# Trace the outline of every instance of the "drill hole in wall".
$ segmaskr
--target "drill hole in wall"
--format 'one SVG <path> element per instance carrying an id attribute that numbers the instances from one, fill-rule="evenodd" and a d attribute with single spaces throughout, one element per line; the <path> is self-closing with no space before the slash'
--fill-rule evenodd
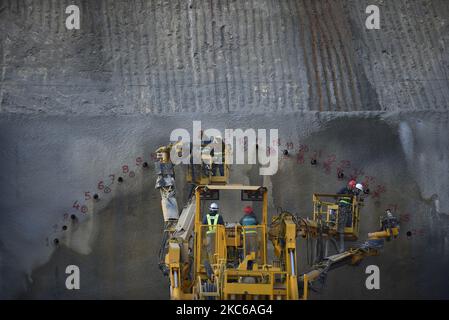
<path id="1" fill-rule="evenodd" d="M 407 237 L 411 237 L 412 236 L 412 232 L 411 231 L 407 231 L 406 233 Z"/>
<path id="2" fill-rule="evenodd" d="M 119 183 L 123 182 L 123 178 L 121 177 L 119 177 L 118 180 Z"/>

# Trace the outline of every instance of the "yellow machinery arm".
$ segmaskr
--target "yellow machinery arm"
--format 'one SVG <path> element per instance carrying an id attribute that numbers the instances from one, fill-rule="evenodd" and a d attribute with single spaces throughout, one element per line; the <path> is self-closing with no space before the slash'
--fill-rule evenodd
<path id="1" fill-rule="evenodd" d="M 380 231 L 373 232 L 368 234 L 368 239 L 363 243 L 357 247 L 353 248 L 350 248 L 344 252 L 329 256 L 316 263 L 313 267 L 312 270 L 302 276 L 300 280 L 305 281 L 312 282 L 320 277 L 325 277 L 328 271 L 347 264 L 354 265 L 358 264 L 363 258 L 370 256 L 376 256 L 380 254 L 380 250 L 383 248 L 385 239 L 389 240 L 398 236 L 399 232 L 399 226 L 394 218 L 395 223 L 389 226 Z"/>
<path id="2" fill-rule="evenodd" d="M 174 164 L 171 158 L 173 151 L 179 153 L 190 146 L 184 145 L 180 142 L 163 145 L 156 150 L 157 160 L 155 163 L 155 171 L 157 178 L 155 187 L 160 191 L 162 211 L 165 225 L 163 238 L 159 253 L 159 266 L 163 273 L 170 278 L 170 294 L 172 299 L 188 299 L 192 298 L 191 290 L 194 284 L 192 277 L 193 263 L 195 252 L 192 252 L 192 241 L 194 236 L 196 208 L 198 203 L 195 194 L 191 192 L 190 197 L 180 213 L 179 210 L 176 195 Z M 186 181 L 194 185 L 202 184 L 226 184 L 228 177 L 228 167 L 224 164 L 223 175 L 216 175 L 211 173 L 212 161 L 210 155 L 202 154 L 202 156 L 208 159 L 207 166 L 205 163 L 196 166 L 192 164 L 188 165 Z M 220 153 L 215 152 L 217 156 Z M 227 151 L 226 147 L 223 151 Z"/>
<path id="3" fill-rule="evenodd" d="M 161 204 L 164 221 L 164 234 L 159 253 L 159 266 L 162 271 L 170 280 L 170 295 L 172 299 L 187 299 L 183 292 L 192 284 L 188 281 L 188 275 L 191 265 L 191 259 L 189 251 L 189 242 L 191 239 L 194 225 L 195 203 L 194 195 L 192 196 L 179 214 L 178 205 L 175 197 L 176 195 L 174 165 L 171 161 L 170 154 L 173 148 L 180 148 L 179 143 L 160 147 L 156 151 L 158 161 L 155 164 L 155 171 L 157 176 L 156 187 L 160 192 L 161 196 Z"/>
<path id="4" fill-rule="evenodd" d="M 350 248 L 344 252 L 325 257 L 316 262 L 310 271 L 297 277 L 303 289 L 302 298 L 307 300 L 309 286 L 314 281 L 321 277 L 325 276 L 329 270 L 347 264 L 356 265 L 365 257 L 379 255 L 380 251 L 383 247 L 385 239 L 389 240 L 398 236 L 399 232 L 399 225 L 397 220 L 388 211 L 386 216 L 381 218 L 381 230 L 374 232 L 368 234 L 368 239 L 358 247 Z M 331 230 L 322 228 L 316 221 L 307 219 L 299 218 L 288 212 L 283 212 L 273 218 L 269 232 L 269 237 L 273 244 L 275 254 L 279 259 L 285 263 L 286 269 L 296 281 L 296 255 L 295 255 L 297 235 L 307 238 L 330 237 L 334 234 Z M 294 290 L 295 285 L 291 282 L 290 287 Z"/>
<path id="5" fill-rule="evenodd" d="M 295 300 L 300 299 L 299 294 L 298 285 L 296 244 L 297 240 L 297 225 L 296 218 L 292 215 L 288 213 L 281 213 L 280 215 L 273 217 L 268 234 L 271 241 L 274 247 L 274 253 L 281 263 L 285 266 L 284 268 L 288 275 L 289 298 Z M 304 296 L 302 298 L 306 299 L 308 297 Z"/>

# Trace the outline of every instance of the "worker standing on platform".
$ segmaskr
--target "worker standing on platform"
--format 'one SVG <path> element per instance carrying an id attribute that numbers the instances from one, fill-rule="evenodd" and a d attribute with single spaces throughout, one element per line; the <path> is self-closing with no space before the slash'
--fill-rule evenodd
<path id="1" fill-rule="evenodd" d="M 209 207 L 209 213 L 204 217 L 203 222 L 204 225 L 208 224 L 208 228 L 206 232 L 207 238 L 207 250 L 209 262 L 213 264 L 213 257 L 215 253 L 215 238 L 216 234 L 217 224 L 224 225 L 224 221 L 222 217 L 218 212 L 219 207 L 217 203 L 211 203 Z"/>
<path id="2" fill-rule="evenodd" d="M 337 192 L 337 194 L 342 195 L 346 195 L 348 196 L 343 196 L 339 198 L 338 202 L 339 210 L 337 226 L 337 231 L 339 235 L 339 242 L 340 244 L 339 249 L 340 253 L 344 251 L 344 232 L 349 220 L 352 224 L 351 218 L 352 220 L 352 197 L 349 196 L 355 194 L 357 182 L 353 179 L 348 182 L 347 187 L 344 187 Z"/>
<path id="3" fill-rule="evenodd" d="M 244 216 L 241 218 L 240 223 L 244 227 L 243 234 L 245 238 L 245 242 L 246 246 L 245 255 L 255 252 L 257 256 L 258 247 L 257 234 L 257 229 L 256 227 L 259 223 L 257 218 L 251 206 L 246 206 L 244 209 Z"/>

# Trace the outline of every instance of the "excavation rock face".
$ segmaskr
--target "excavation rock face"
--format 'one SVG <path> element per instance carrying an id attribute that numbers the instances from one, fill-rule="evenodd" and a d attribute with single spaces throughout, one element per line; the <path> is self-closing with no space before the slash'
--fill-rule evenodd
<path id="1" fill-rule="evenodd" d="M 237 183 L 262 184 L 270 188 L 270 216 L 280 207 L 304 217 L 312 215 L 312 192 L 336 192 L 352 175 L 369 186 L 371 192 L 362 211 L 361 237 L 378 228 L 379 218 L 388 207 L 401 219 L 400 238 L 387 244 L 382 256 L 369 258 L 356 267 L 344 267 L 329 274 L 323 293 L 312 293 L 312 298 L 350 299 L 403 298 L 449 298 L 449 281 L 446 274 L 449 266 L 449 144 L 448 81 L 449 3 L 444 0 L 354 1 L 317 0 L 247 1 L 79 1 L 81 24 L 79 30 L 66 30 L 66 5 L 60 1 L 48 0 L 40 2 L 22 1 L 0 1 L 0 170 L 0 298 L 70 299 L 93 298 L 168 298 L 168 282 L 159 271 L 157 258 L 163 227 L 159 193 L 154 187 L 155 177 L 152 171 L 153 151 L 169 140 L 171 131 L 180 127 L 192 132 L 192 121 L 201 121 L 203 129 L 279 129 L 279 155 L 277 174 L 261 177 L 257 165 L 236 165 L 231 168 L 231 180 Z M 367 30 L 365 8 L 372 3 L 380 7 L 381 30 Z M 381 290 L 367 290 L 365 268 L 374 263 L 381 271 Z M 66 290 L 66 266 L 77 265 L 81 273 L 81 290 Z M 222 208 L 226 221 L 238 221 L 243 211 L 238 202 L 230 202 Z M 182 168 L 177 167 L 178 204 L 187 198 Z M 299 239 L 300 271 L 307 271 L 307 244 Z"/>

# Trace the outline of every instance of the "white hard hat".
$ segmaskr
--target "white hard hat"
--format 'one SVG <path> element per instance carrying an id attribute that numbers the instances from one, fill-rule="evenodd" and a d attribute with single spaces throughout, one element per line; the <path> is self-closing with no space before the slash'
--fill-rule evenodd
<path id="1" fill-rule="evenodd" d="M 361 183 L 357 183 L 356 185 L 356 189 L 360 189 L 358 190 L 363 191 L 363 185 Z"/>
<path id="2" fill-rule="evenodd" d="M 218 204 L 216 203 L 211 203 L 209 207 L 209 210 L 214 211 L 218 211 Z"/>

